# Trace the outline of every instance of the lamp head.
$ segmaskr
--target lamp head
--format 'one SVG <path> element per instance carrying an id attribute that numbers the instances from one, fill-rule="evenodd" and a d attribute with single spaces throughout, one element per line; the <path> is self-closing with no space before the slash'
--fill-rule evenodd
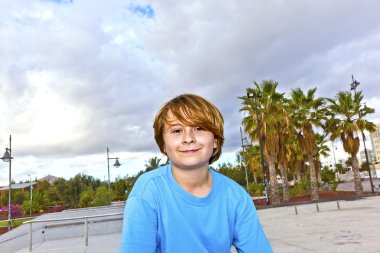
<path id="1" fill-rule="evenodd" d="M 6 150 L 2 158 L 1 156 L 1 159 L 5 162 L 10 162 L 13 157 L 11 157 L 10 153 L 8 148 L 6 148 Z"/>
<path id="2" fill-rule="evenodd" d="M 255 91 L 257 92 L 247 92 L 247 98 L 261 98 L 261 92 L 259 91 Z"/>
<path id="3" fill-rule="evenodd" d="M 117 168 L 119 168 L 121 165 L 119 162 L 118 158 L 116 158 L 116 160 L 113 166 Z"/>

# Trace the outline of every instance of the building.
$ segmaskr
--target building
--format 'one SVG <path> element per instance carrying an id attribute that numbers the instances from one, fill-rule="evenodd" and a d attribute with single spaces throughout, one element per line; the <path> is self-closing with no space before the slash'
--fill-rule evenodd
<path id="1" fill-rule="evenodd" d="M 380 161 L 380 124 L 376 124 L 376 130 L 375 132 L 370 134 L 373 152 L 374 153 L 374 157 L 375 161 Z"/>
<path id="2" fill-rule="evenodd" d="M 11 190 L 14 190 L 21 189 L 21 191 L 29 191 L 31 186 L 32 188 L 38 183 L 36 182 L 29 183 L 28 181 L 28 183 L 24 183 L 14 184 L 11 185 Z M 9 190 L 9 185 L 2 187 L 0 187 L 0 199 L 4 198 L 6 194 Z"/>
<path id="3" fill-rule="evenodd" d="M 38 181 L 46 181 L 51 184 L 52 184 L 59 179 L 58 177 L 50 175 L 48 175 L 44 177 L 39 179 Z"/>
<path id="4" fill-rule="evenodd" d="M 11 186 L 11 190 L 15 190 L 28 191 L 30 190 L 31 185 L 28 181 L 28 183 L 24 183 L 12 184 Z M 50 175 L 47 176 L 42 178 L 38 180 L 36 181 L 38 182 L 32 182 L 32 189 L 36 188 L 34 187 L 37 183 L 42 181 L 46 181 L 51 184 L 52 184 L 57 180 L 60 178 Z M 5 185 L 7 186 L 0 187 L 0 199 L 1 199 L 8 193 L 9 189 L 9 185 Z"/>
<path id="5" fill-rule="evenodd" d="M 368 161 L 371 165 L 375 160 L 375 156 L 373 150 L 367 149 Z M 361 164 L 365 164 L 366 162 L 366 158 L 365 151 L 360 151 L 359 164 L 361 167 Z"/>

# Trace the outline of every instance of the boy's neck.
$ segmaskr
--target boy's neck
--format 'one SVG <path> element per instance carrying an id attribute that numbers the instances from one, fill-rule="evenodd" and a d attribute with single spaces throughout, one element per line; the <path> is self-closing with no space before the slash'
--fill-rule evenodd
<path id="1" fill-rule="evenodd" d="M 172 173 L 174 178 L 179 185 L 187 192 L 192 195 L 196 197 L 204 197 L 208 195 L 211 190 L 212 186 L 212 176 L 207 167 L 205 169 L 187 170 L 183 170 L 172 166 Z"/>

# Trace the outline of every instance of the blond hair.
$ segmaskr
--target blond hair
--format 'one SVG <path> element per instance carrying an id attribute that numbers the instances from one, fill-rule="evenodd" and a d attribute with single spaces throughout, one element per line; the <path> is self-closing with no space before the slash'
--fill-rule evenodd
<path id="1" fill-rule="evenodd" d="M 168 121 L 168 116 L 169 110 L 178 121 L 187 126 L 200 127 L 212 133 L 217 141 L 217 146 L 214 150 L 209 162 L 210 165 L 220 157 L 222 150 L 222 146 L 224 142 L 224 128 L 223 130 L 224 121 L 220 111 L 213 104 L 201 97 L 193 94 L 182 94 L 165 103 L 156 115 L 153 124 L 155 140 L 161 152 L 167 155 L 164 148 L 165 144 L 163 139 L 163 135 L 165 128 L 165 124 L 171 124 Z"/>

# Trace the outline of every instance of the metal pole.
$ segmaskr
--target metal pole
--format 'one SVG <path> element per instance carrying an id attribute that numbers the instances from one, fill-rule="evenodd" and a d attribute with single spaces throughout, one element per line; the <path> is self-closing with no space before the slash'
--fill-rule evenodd
<path id="1" fill-rule="evenodd" d="M 109 160 L 109 149 L 107 146 L 107 158 L 108 172 L 108 187 L 110 191 L 110 175 Z"/>
<path id="2" fill-rule="evenodd" d="M 365 142 L 366 139 L 363 131 L 361 131 L 363 140 L 365 154 L 366 158 L 366 162 L 368 167 L 370 180 L 371 190 L 373 193 L 374 191 L 374 187 L 372 179 L 371 171 L 369 162 L 368 155 Z"/>
<path id="3" fill-rule="evenodd" d="M 85 245 L 86 246 L 88 246 L 88 218 L 86 217 L 85 216 L 84 229 Z"/>
<path id="4" fill-rule="evenodd" d="M 9 157 L 10 155 L 9 162 L 9 193 L 8 210 L 8 230 L 9 232 L 12 228 L 11 223 L 11 160 L 12 156 L 11 151 L 11 136 L 10 134 L 9 141 L 9 146 L 10 144 L 8 151 L 9 149 Z"/>
<path id="5" fill-rule="evenodd" d="M 248 190 L 249 184 L 247 170 L 246 162 L 245 157 L 245 146 L 243 142 L 244 138 L 243 140 L 242 130 L 240 126 L 241 141 L 242 143 L 243 155 L 242 159 L 243 157 L 243 162 L 244 166 L 243 164 L 245 171 L 246 182 L 247 188 L 247 192 Z"/>
<path id="6" fill-rule="evenodd" d="M 32 252 L 32 222 L 30 222 L 29 225 L 29 252 Z"/>
<path id="7" fill-rule="evenodd" d="M 363 130 L 361 130 L 362 137 L 364 146 L 365 155 L 366 159 L 366 163 L 368 167 L 368 170 L 370 179 L 371 191 L 374 192 L 374 187 L 372 179 L 372 175 L 370 167 L 370 164 L 368 159 L 368 155 L 365 142 L 366 140 Z M 354 90 L 354 94 L 356 95 L 356 87 L 361 83 L 354 80 L 353 74 L 352 76 L 352 80 L 353 82 L 351 84 L 351 90 Z M 361 113 L 359 109 L 359 119 L 361 119 Z"/>
<path id="8" fill-rule="evenodd" d="M 29 211 L 29 216 L 32 216 L 32 178 L 29 174 L 28 176 L 29 176 L 30 192 L 30 196 Z"/>
<path id="9" fill-rule="evenodd" d="M 330 143 L 332 143 L 332 147 L 334 160 L 335 169 L 336 171 L 336 158 L 334 149 L 335 149 L 333 142 Z"/>

